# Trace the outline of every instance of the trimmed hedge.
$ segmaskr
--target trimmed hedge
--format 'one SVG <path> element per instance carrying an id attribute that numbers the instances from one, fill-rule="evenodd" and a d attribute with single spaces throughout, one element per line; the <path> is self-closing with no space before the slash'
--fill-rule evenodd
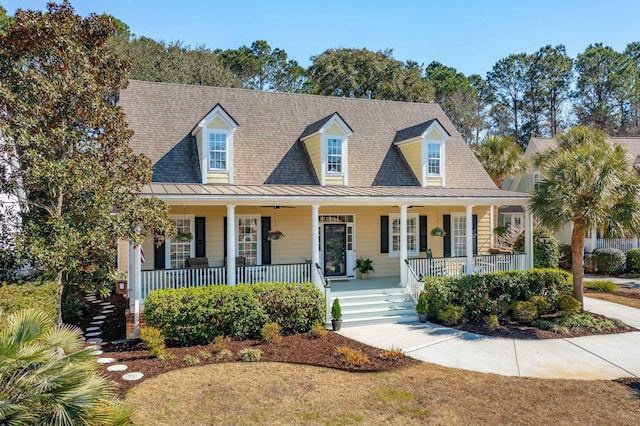
<path id="1" fill-rule="evenodd" d="M 573 285 L 571 275 L 564 271 L 553 269 L 533 269 L 527 272 L 517 271 L 498 272 L 485 275 L 472 275 L 457 277 L 425 277 L 425 290 L 427 294 L 429 316 L 437 321 L 442 321 L 442 315 L 448 305 L 460 306 L 463 310 L 465 319 L 479 320 L 489 315 L 496 315 L 500 318 L 507 316 L 513 304 L 518 301 L 530 301 L 536 296 L 543 296 L 553 308 L 557 308 L 557 300 L 560 295 L 570 295 L 573 290 Z"/>
<path id="2" fill-rule="evenodd" d="M 3 317 L 21 310 L 32 308 L 45 312 L 46 315 L 54 320 L 57 318 L 57 283 L 54 281 L 32 281 L 21 284 L 14 284 L 0 283 L 0 309 L 3 313 Z"/>
<path id="3" fill-rule="evenodd" d="M 635 273 L 640 273 L 640 248 L 633 248 L 628 250 L 626 254 L 626 264 L 628 272 Z"/>
<path id="4" fill-rule="evenodd" d="M 591 258 L 594 266 L 597 272 L 604 273 L 606 274 L 623 272 L 626 259 L 624 252 L 615 248 L 599 248 L 592 251 Z"/>
<path id="5" fill-rule="evenodd" d="M 198 344 L 208 344 L 217 336 L 229 336 L 235 339 L 259 338 L 263 325 L 269 322 L 277 322 L 284 334 L 307 332 L 316 321 L 324 322 L 325 308 L 323 294 L 312 284 L 261 283 L 252 285 L 244 284 L 233 286 L 210 286 L 194 288 L 171 289 L 152 291 L 146 299 L 144 314 L 147 325 L 161 329 L 168 341 L 184 346 Z"/>
<path id="6" fill-rule="evenodd" d="M 558 268 L 559 262 L 559 250 L 557 241 L 549 230 L 539 227 L 534 227 L 533 234 L 534 268 Z M 525 237 L 524 233 L 521 233 L 516 240 L 514 244 L 514 250 L 517 252 L 525 252 L 524 241 Z"/>

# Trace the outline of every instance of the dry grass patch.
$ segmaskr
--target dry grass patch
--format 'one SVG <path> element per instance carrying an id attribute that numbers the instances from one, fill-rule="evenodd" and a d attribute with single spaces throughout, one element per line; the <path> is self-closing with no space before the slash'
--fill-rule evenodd
<path id="1" fill-rule="evenodd" d="M 640 309 L 640 298 L 627 297 L 609 293 L 587 292 L 589 293 L 584 293 L 586 297 L 603 300 L 616 303 L 627 306 Z"/>
<path id="2" fill-rule="evenodd" d="M 640 402 L 636 394 L 628 388 L 609 381 L 549 380 L 509 377 L 458 370 L 425 363 L 395 371 L 382 373 L 352 373 L 318 367 L 265 362 L 261 363 L 215 364 L 172 371 L 139 384 L 127 394 L 127 402 L 137 409 L 133 419 L 138 425 L 210 424 L 360 424 L 445 425 L 510 424 L 543 424 L 566 425 L 602 424 L 633 425 L 640 424 Z"/>

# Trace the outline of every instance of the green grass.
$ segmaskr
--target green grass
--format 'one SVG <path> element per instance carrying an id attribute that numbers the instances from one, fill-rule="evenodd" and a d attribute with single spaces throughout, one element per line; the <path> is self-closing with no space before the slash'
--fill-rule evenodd
<path id="1" fill-rule="evenodd" d="M 610 293 L 616 290 L 617 286 L 613 282 L 609 280 L 584 280 L 584 288 L 590 290 L 597 292 L 604 293 Z"/>

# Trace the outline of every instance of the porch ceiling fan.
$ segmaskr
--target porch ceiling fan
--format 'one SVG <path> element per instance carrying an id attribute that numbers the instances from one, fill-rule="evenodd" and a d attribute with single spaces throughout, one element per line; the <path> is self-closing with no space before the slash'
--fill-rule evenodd
<path id="1" fill-rule="evenodd" d="M 259 207 L 266 208 L 273 208 L 274 210 L 278 210 L 282 208 L 297 208 L 294 206 L 284 206 L 274 205 L 272 206 L 261 206 Z"/>

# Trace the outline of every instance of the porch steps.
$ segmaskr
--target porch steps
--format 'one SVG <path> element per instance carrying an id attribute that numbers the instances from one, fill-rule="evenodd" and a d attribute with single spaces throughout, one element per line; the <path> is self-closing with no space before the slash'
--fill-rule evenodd
<path id="1" fill-rule="evenodd" d="M 415 311 L 415 305 L 407 289 L 399 287 L 395 288 L 361 290 L 332 292 L 332 303 L 334 298 L 339 298 L 343 317 L 343 326 L 354 325 L 369 322 L 393 322 L 412 321 L 417 319 L 417 315 Z"/>

